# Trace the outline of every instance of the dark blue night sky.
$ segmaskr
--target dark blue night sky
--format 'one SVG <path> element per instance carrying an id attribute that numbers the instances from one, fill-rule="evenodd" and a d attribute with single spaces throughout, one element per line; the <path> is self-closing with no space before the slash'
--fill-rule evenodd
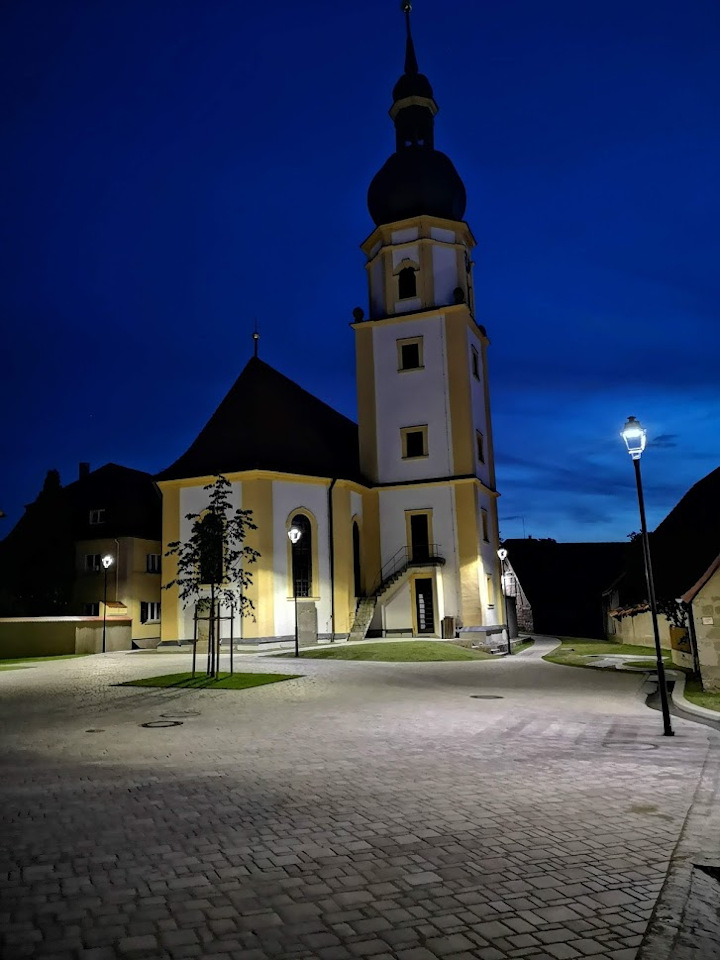
<path id="1" fill-rule="evenodd" d="M 361 243 L 373 227 L 366 208 L 366 187 L 395 145 L 389 109 L 393 84 L 402 71 L 404 27 L 397 0 L 250 3 L 228 0 L 8 0 L 0 6 L 1 159 L 0 286 L 2 345 L 0 508 L 6 533 L 55 466 L 66 483 L 77 477 L 77 461 L 114 462 L 156 472 L 182 454 L 227 391 L 251 354 L 253 321 L 260 323 L 262 358 L 346 414 L 356 416 L 352 308 L 367 303 Z M 468 189 L 467 218 L 478 241 L 475 278 L 479 316 L 491 335 L 491 382 L 502 535 L 581 540 L 622 539 L 638 526 L 632 467 L 618 434 L 629 413 L 645 422 L 652 442 L 643 460 L 649 524 L 655 526 L 688 487 L 720 463 L 720 196 L 717 185 L 720 166 L 720 11 L 715 0 L 607 0 L 601 5 L 565 0 L 416 0 L 412 19 L 420 67 L 430 78 L 439 104 L 435 144 L 452 158 Z"/>

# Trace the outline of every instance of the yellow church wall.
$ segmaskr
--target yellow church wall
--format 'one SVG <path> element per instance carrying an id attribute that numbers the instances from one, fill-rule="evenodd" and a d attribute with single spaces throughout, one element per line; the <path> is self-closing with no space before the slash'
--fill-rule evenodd
<path id="1" fill-rule="evenodd" d="M 246 544 L 259 552 L 261 556 L 256 563 L 249 566 L 248 570 L 252 573 L 253 581 L 245 593 L 255 606 L 254 618 L 245 618 L 242 624 L 242 634 L 244 638 L 255 639 L 275 636 L 274 601 L 274 552 L 273 479 L 269 477 L 251 479 L 244 482 L 242 487 L 243 509 L 252 510 L 253 523 L 257 524 L 257 529 L 249 532 Z"/>
<path id="2" fill-rule="evenodd" d="M 352 529 L 351 490 L 345 484 L 337 483 L 332 492 L 334 566 L 334 633 L 339 634 L 349 633 L 354 615 L 355 602 L 354 593 L 354 571 Z"/>
<path id="3" fill-rule="evenodd" d="M 361 468 L 370 479 L 377 480 L 378 469 L 376 406 L 375 379 L 374 373 L 375 367 L 373 351 L 373 330 L 371 325 L 354 324 L 356 338 L 358 415 L 359 429 L 359 451 Z"/>
<path id="4" fill-rule="evenodd" d="M 448 380 L 454 471 L 455 475 L 475 474 L 475 453 L 472 420 L 469 359 L 468 357 L 466 332 L 468 319 L 464 308 L 462 312 L 448 311 L 445 317 L 445 324 L 447 348 Z"/>
<path id="5" fill-rule="evenodd" d="M 483 612 L 479 588 L 480 562 L 478 546 L 478 531 L 479 519 L 477 515 L 476 492 L 476 483 L 472 479 L 464 482 L 457 482 L 453 485 L 455 502 L 460 588 L 460 596 L 461 616 L 464 626 L 479 626 L 484 624 Z"/>
<path id="6" fill-rule="evenodd" d="M 163 587 L 177 576 L 177 563 L 175 557 L 165 557 L 168 543 L 180 540 L 180 487 L 175 484 L 168 484 L 160 482 L 159 486 L 162 494 L 162 529 L 163 533 L 162 554 L 162 581 Z M 179 632 L 180 626 L 178 614 L 179 600 L 177 586 L 168 590 L 162 589 L 161 628 L 160 634 L 163 641 L 182 639 Z"/>

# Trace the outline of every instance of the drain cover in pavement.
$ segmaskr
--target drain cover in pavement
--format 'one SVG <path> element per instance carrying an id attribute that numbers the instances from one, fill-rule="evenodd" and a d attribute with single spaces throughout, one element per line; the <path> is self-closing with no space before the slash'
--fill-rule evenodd
<path id="1" fill-rule="evenodd" d="M 182 721 L 172 720 L 158 720 L 141 724 L 140 726 L 146 728 L 164 728 L 182 725 Z"/>
<path id="2" fill-rule="evenodd" d="M 200 711 L 194 711 L 192 710 L 182 711 L 179 710 L 171 713 L 160 714 L 161 718 L 166 719 L 176 719 L 182 717 L 194 717 L 202 715 Z"/>
<path id="3" fill-rule="evenodd" d="M 499 699 L 503 699 L 503 697 L 498 695 L 471 695 L 471 698 L 476 699 L 486 700 Z"/>
<path id="4" fill-rule="evenodd" d="M 105 732 L 105 730 L 104 729 L 100 729 L 90 728 L 85 731 L 85 732 L 90 733 L 98 733 Z"/>

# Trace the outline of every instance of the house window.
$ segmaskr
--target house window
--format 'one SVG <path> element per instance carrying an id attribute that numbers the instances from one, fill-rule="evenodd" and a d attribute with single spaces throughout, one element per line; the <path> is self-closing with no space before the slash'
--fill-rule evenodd
<path id="1" fill-rule="evenodd" d="M 401 428 L 402 455 L 403 459 L 411 459 L 428 457 L 427 426 L 420 426 L 405 428 Z"/>
<path id="2" fill-rule="evenodd" d="M 494 583 L 492 575 L 488 575 L 486 579 L 487 585 L 487 602 L 489 607 L 493 607 L 495 602 L 494 593 Z"/>
<path id="3" fill-rule="evenodd" d="M 87 554 L 85 557 L 85 561 L 84 568 L 86 572 L 98 572 L 101 568 L 101 554 Z"/>
<path id="4" fill-rule="evenodd" d="M 481 463 L 485 463 L 485 459 L 484 438 L 483 434 L 478 431 L 476 433 L 477 453 L 478 459 Z"/>
<path id="5" fill-rule="evenodd" d="M 92 525 L 103 524 L 105 521 L 105 507 L 100 509 L 94 509 L 89 511 L 89 523 Z"/>
<path id="6" fill-rule="evenodd" d="M 397 340 L 398 358 L 398 370 L 411 370 L 423 368 L 423 337 L 416 338 Z"/>
<path id="7" fill-rule="evenodd" d="M 309 518 L 301 513 L 292 517 L 291 526 L 296 526 L 301 532 L 301 536 L 296 543 L 291 544 L 291 553 L 293 597 L 311 597 L 312 575 L 312 528 Z"/>
<path id="8" fill-rule="evenodd" d="M 142 601 L 140 605 L 140 619 L 142 623 L 160 622 L 160 618 L 161 602 L 146 602 Z"/>
<path id="9" fill-rule="evenodd" d="M 472 373 L 474 378 L 479 380 L 480 378 L 479 355 L 477 349 L 473 346 L 471 347 L 472 365 Z"/>
<path id="10" fill-rule="evenodd" d="M 398 300 L 414 298 L 417 294 L 417 288 L 416 271 L 411 265 L 400 270 L 398 277 Z"/>
<path id="11" fill-rule="evenodd" d="M 161 554 L 146 554 L 146 572 L 151 573 L 161 573 Z"/>
<path id="12" fill-rule="evenodd" d="M 95 617 L 99 616 L 100 612 L 100 602 L 89 602 L 84 604 L 83 609 L 83 616 Z"/>
<path id="13" fill-rule="evenodd" d="M 489 522 L 487 510 L 482 507 L 481 511 L 482 533 L 483 539 L 485 542 L 489 542 Z"/>

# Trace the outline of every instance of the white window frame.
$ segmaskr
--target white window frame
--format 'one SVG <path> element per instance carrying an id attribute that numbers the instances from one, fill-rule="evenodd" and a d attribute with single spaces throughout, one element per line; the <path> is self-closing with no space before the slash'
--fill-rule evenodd
<path id="1" fill-rule="evenodd" d="M 141 615 L 140 619 L 141 623 L 159 623 L 161 616 L 161 601 L 141 601 Z M 143 619 L 143 610 L 145 612 L 145 616 Z"/>
<path id="2" fill-rule="evenodd" d="M 101 554 L 84 554 L 84 568 L 85 572 L 90 573 L 100 572 L 101 568 Z"/>
<path id="3" fill-rule="evenodd" d="M 161 573 L 161 554 L 149 553 L 146 556 L 146 573 L 158 574 Z"/>
<path id="4" fill-rule="evenodd" d="M 89 523 L 92 525 L 97 525 L 105 523 L 105 518 L 106 508 L 97 508 L 89 510 Z"/>

